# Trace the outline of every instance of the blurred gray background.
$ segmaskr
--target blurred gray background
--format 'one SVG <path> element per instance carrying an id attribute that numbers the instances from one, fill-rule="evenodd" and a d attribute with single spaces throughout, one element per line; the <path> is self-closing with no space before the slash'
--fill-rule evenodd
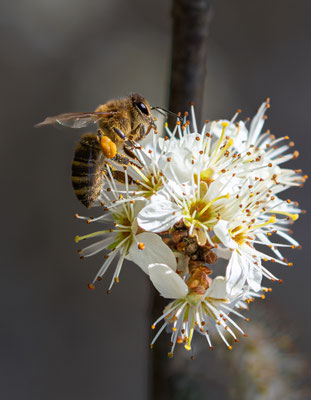
<path id="1" fill-rule="evenodd" d="M 34 129 L 33 125 L 47 116 L 69 111 L 87 111 L 113 97 L 119 97 L 133 91 L 141 92 L 152 104 L 166 106 L 170 61 L 170 1 L 116 0 L 11 0 L 2 0 L 0 7 L 0 44 L 1 48 L 0 91 L 2 186 L 1 246 L 2 264 L 1 286 L 0 397 L 6 400 L 49 400 L 146 399 L 149 392 L 149 300 L 150 284 L 139 269 L 130 263 L 123 269 L 119 285 L 115 286 L 110 297 L 105 293 L 112 272 L 91 292 L 86 288 L 100 264 L 101 256 L 80 262 L 73 236 L 86 232 L 88 227 L 73 218 L 75 213 L 85 213 L 72 192 L 70 176 L 72 156 L 78 136 L 73 132 L 58 131 L 52 128 Z M 311 19 L 311 3 L 306 0 L 216 0 L 214 4 L 214 15 L 210 30 L 205 109 L 206 118 L 230 118 L 238 107 L 243 109 L 243 116 L 252 116 L 266 96 L 271 98 L 271 108 L 266 126 L 278 136 L 289 135 L 295 142 L 301 156 L 289 166 L 303 169 L 307 174 L 310 166 Z M 302 250 L 286 253 L 294 263 L 293 269 L 272 265 L 271 270 L 284 279 L 283 285 L 275 284 L 267 302 L 274 305 L 276 321 L 281 320 L 295 335 L 296 346 L 310 357 L 310 277 L 310 218 L 307 214 L 294 225 L 295 238 L 304 246 Z M 303 208 L 309 208 L 310 188 L 309 184 L 283 196 L 298 200 Z"/>

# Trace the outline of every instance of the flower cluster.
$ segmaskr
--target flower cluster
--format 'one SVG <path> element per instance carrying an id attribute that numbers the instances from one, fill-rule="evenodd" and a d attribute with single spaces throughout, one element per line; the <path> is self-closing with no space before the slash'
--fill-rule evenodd
<path id="1" fill-rule="evenodd" d="M 133 261 L 146 273 L 161 296 L 172 300 L 152 327 L 163 322 L 151 344 L 151 348 L 165 327 L 172 331 L 169 356 L 173 355 L 176 343 L 183 343 L 186 349 L 190 351 L 194 330 L 205 336 L 212 350 L 212 333 L 216 331 L 231 350 L 233 341 L 238 341 L 237 332 L 247 336 L 235 321 L 234 317 L 246 319 L 241 312 L 256 297 L 264 297 L 264 292 L 272 290 L 262 286 L 262 278 L 282 282 L 264 264 L 268 261 L 286 266 L 292 266 L 280 252 L 283 247 L 300 248 L 299 244 L 291 237 L 290 225 L 298 218 L 301 211 L 296 202 L 279 197 L 281 192 L 293 186 L 302 186 L 306 178 L 301 171 L 283 168 L 283 163 L 298 157 L 298 151 L 291 151 L 293 144 L 287 136 L 276 139 L 269 131 L 262 132 L 266 111 L 270 105 L 268 99 L 261 106 L 247 129 L 247 122 L 237 121 L 240 111 L 230 120 L 206 121 L 202 129 L 198 131 L 193 105 L 189 119 L 187 112 L 178 120 L 173 131 L 165 126 L 167 136 L 160 138 L 155 130 L 151 143 L 134 151 L 140 165 L 134 164 L 122 171 L 122 184 L 116 179 L 121 173 L 115 175 L 108 166 L 106 183 L 98 200 L 98 204 L 104 205 L 104 214 L 98 218 L 90 219 L 81 216 L 90 223 L 105 223 L 108 227 L 88 235 L 76 237 L 76 242 L 96 237 L 101 239 L 79 251 L 82 257 L 88 257 L 101 251 L 105 253 L 104 262 L 89 287 L 93 289 L 96 281 L 101 279 L 108 267 L 117 259 L 112 282 L 108 290 L 118 281 L 124 258 Z M 220 275 L 219 258 L 227 260 L 225 276 Z"/>

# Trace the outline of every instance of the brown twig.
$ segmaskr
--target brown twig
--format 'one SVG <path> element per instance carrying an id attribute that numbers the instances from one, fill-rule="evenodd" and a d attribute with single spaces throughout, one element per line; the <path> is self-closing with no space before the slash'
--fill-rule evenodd
<path id="1" fill-rule="evenodd" d="M 175 112 L 184 111 L 188 110 L 190 101 L 194 101 L 197 120 L 200 123 L 201 117 L 204 87 L 206 71 L 206 64 L 208 29 L 210 20 L 211 0 L 173 0 L 172 12 L 173 26 L 172 55 L 171 76 L 169 94 L 169 109 Z M 176 368 L 174 368 L 174 363 L 178 363 L 178 359 L 168 359 L 167 355 L 169 350 L 167 334 L 163 333 L 159 338 L 152 352 L 152 400 L 165 400 L 179 398 L 177 386 L 180 379 L 180 373 L 176 374 Z M 155 320 L 161 315 L 167 302 L 154 290 L 153 296 L 152 319 Z M 182 380 L 188 391 L 193 386 L 193 382 L 189 376 L 183 376 Z M 182 399 L 191 399 L 193 397 L 184 393 Z"/>
<path id="2" fill-rule="evenodd" d="M 195 103 L 198 122 L 201 122 L 201 112 L 203 100 L 206 72 L 206 68 L 208 29 L 211 16 L 211 0 L 173 0 L 172 14 L 173 22 L 172 55 L 169 101 L 169 109 L 175 112 L 182 112 L 188 110 L 190 100 Z"/>

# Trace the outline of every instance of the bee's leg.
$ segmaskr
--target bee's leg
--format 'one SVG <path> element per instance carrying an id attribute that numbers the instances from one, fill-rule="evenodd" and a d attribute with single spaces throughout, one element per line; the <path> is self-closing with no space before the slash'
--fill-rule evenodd
<path id="1" fill-rule="evenodd" d="M 124 171 L 117 170 L 114 166 L 109 163 L 107 163 L 108 168 L 109 167 L 112 177 L 119 182 L 123 184 L 125 184 L 126 180 L 125 177 L 126 175 Z M 128 179 L 127 180 L 129 184 L 130 184 L 134 183 L 134 179 L 128 174 L 127 175 Z M 103 171 L 104 174 L 107 175 L 107 166 Z M 126 169 L 126 167 L 123 168 Z"/>
<path id="2" fill-rule="evenodd" d="M 141 161 L 137 156 L 132 150 L 132 147 L 125 145 L 124 145 L 123 149 L 124 153 L 130 157 L 131 158 L 137 161 L 143 166 L 142 162 Z"/>
<path id="3" fill-rule="evenodd" d="M 141 150 L 142 148 L 142 147 L 136 144 L 133 140 L 135 137 L 137 142 L 138 141 L 142 139 L 145 135 L 145 127 L 141 124 L 139 124 L 135 129 L 131 131 L 131 135 L 127 138 L 128 142 L 131 144 L 131 148 L 138 149 L 136 150 Z"/>
<path id="4" fill-rule="evenodd" d="M 113 127 L 115 128 L 113 128 L 117 135 L 123 140 L 127 140 L 127 138 L 120 129 Z"/>
<path id="5" fill-rule="evenodd" d="M 101 128 L 98 127 L 97 130 L 97 136 L 99 142 L 101 138 L 101 137 L 106 136 L 104 132 Z"/>
<path id="6" fill-rule="evenodd" d="M 99 145 L 105 156 L 105 157 L 109 158 L 113 158 L 116 155 L 117 151 L 117 147 L 115 143 L 111 140 L 109 136 L 105 135 L 102 129 L 99 128 L 97 132 L 97 138 Z"/>
<path id="7" fill-rule="evenodd" d="M 124 171 L 114 170 L 112 171 L 111 171 L 113 178 L 119 182 L 123 184 L 127 183 L 126 182 L 126 178 L 125 177 L 126 175 Z M 129 184 L 130 184 L 134 183 L 134 179 L 129 175 L 127 173 L 127 180 Z"/>
<path id="8" fill-rule="evenodd" d="M 139 125 L 137 130 L 139 135 L 136 140 L 137 141 L 139 141 L 145 138 L 150 132 L 150 131 L 152 128 L 156 130 L 156 126 L 154 124 L 150 124 L 147 128 L 147 130 L 146 130 L 144 125 L 140 124 L 142 125 Z"/>
<path id="9" fill-rule="evenodd" d="M 131 145 L 132 146 L 127 146 L 131 149 L 142 150 L 142 146 L 138 145 L 138 144 L 131 140 L 128 140 L 128 141 Z"/>
<path id="10" fill-rule="evenodd" d="M 127 157 L 119 153 L 117 153 L 112 159 L 112 160 L 121 165 L 128 166 L 128 165 L 132 165 L 140 169 L 142 169 L 142 166 L 140 166 L 133 162 Z"/>
<path id="11" fill-rule="evenodd" d="M 140 136 L 139 140 L 140 140 L 147 136 L 152 128 L 154 128 L 155 130 L 156 126 L 155 128 L 150 124 L 147 129 L 147 131 L 146 131 L 144 126 L 143 125 L 140 131 Z"/>

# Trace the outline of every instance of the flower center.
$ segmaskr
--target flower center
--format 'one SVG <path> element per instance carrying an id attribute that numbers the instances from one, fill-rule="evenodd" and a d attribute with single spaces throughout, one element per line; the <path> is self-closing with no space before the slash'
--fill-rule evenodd
<path id="1" fill-rule="evenodd" d="M 122 215 L 120 216 L 114 215 L 115 224 L 115 228 L 117 228 L 117 234 L 116 239 L 113 244 L 108 247 L 112 249 L 115 248 L 118 244 L 122 242 L 126 239 L 130 239 L 133 235 L 132 226 L 132 222 L 126 215 Z M 130 243 L 128 243 L 129 247 L 132 241 L 133 240 L 130 240 Z"/>
<path id="2" fill-rule="evenodd" d="M 230 231 L 230 234 L 233 240 L 236 241 L 237 244 L 242 245 L 245 243 L 245 239 L 248 237 L 245 235 L 245 231 L 242 226 L 238 226 L 236 227 Z"/>
<path id="3" fill-rule="evenodd" d="M 201 222 L 207 222 L 210 218 L 211 220 L 212 212 L 212 207 L 208 206 L 210 204 L 201 200 L 196 200 L 195 202 L 190 205 L 189 210 L 190 215 L 195 219 Z"/>
<path id="4" fill-rule="evenodd" d="M 184 219 L 187 226 L 187 222 L 192 224 L 196 224 L 196 220 L 199 226 L 203 224 L 207 227 L 211 227 L 217 223 L 217 215 L 220 210 L 219 205 L 214 205 L 214 203 L 221 199 L 229 199 L 229 194 L 217 197 L 210 201 L 205 201 L 201 199 L 197 199 L 191 202 L 189 206 L 187 212 L 190 215 Z"/>
<path id="5" fill-rule="evenodd" d="M 163 175 L 160 171 L 156 171 L 156 173 L 152 172 L 146 174 L 135 166 L 133 166 L 133 169 L 139 174 L 142 179 L 137 184 L 138 187 L 144 197 L 147 198 L 153 195 L 159 191 L 163 185 Z"/>

